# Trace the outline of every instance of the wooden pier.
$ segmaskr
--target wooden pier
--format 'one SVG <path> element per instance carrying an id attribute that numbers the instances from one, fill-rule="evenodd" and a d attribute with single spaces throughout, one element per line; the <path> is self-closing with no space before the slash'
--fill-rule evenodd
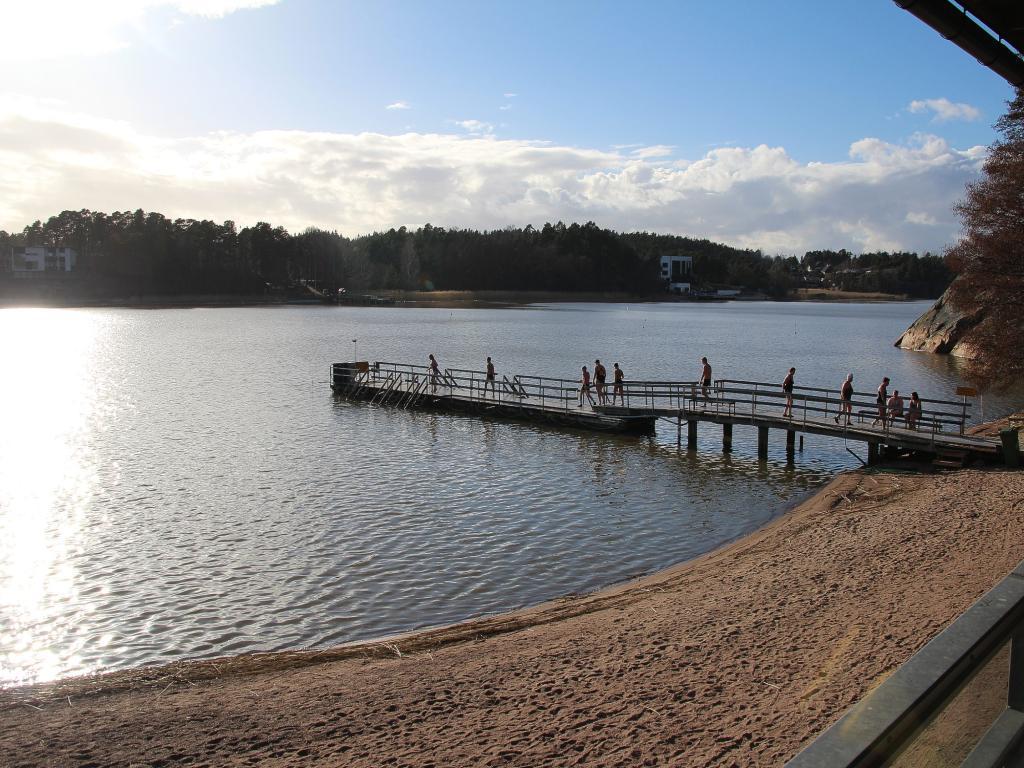
<path id="1" fill-rule="evenodd" d="M 794 387 L 792 417 L 784 417 L 785 396 L 779 384 L 721 379 L 705 390 L 693 381 L 628 381 L 613 406 L 613 385 L 606 386 L 606 404 L 580 406 L 578 381 L 538 376 L 500 376 L 489 382 L 484 371 L 445 369 L 434 374 L 425 366 L 380 362 L 333 363 L 330 382 L 337 395 L 402 408 L 431 408 L 603 431 L 650 432 L 659 418 L 674 423 L 681 447 L 685 425 L 687 449 L 696 449 L 699 423 L 721 425 L 723 452 L 731 452 L 734 425 L 756 427 L 758 459 L 767 460 L 770 430 L 785 432 L 786 454 L 792 458 L 805 433 L 866 444 L 868 464 L 886 455 L 921 453 L 936 457 L 939 465 L 957 466 L 973 460 L 996 461 L 1003 455 L 1000 441 L 964 434 L 972 403 L 966 401 L 923 400 L 923 414 L 915 430 L 903 421 L 876 423 L 878 409 L 874 399 L 854 399 L 850 420 L 840 416 L 840 399 L 834 391 L 815 387 Z M 593 385 L 590 393 L 598 400 Z"/>

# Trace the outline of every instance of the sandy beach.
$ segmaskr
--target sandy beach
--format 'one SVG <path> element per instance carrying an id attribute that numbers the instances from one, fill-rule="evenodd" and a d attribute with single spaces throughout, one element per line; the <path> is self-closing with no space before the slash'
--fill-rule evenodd
<path id="1" fill-rule="evenodd" d="M 535 608 L 381 642 L 314 652 L 256 655 L 143 669 L 0 692 L 0 764 L 7 766 L 163 765 L 488 766 L 769 766 L 783 763 L 1024 559 L 1024 473 L 993 469 L 933 475 L 882 470 L 842 475 L 794 510 L 746 538 L 671 570 L 589 596 L 562 599 Z"/>

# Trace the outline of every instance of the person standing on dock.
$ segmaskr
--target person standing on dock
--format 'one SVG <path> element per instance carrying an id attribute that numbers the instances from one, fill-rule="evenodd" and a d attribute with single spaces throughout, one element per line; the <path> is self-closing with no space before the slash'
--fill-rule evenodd
<path id="1" fill-rule="evenodd" d="M 582 408 L 584 393 L 590 402 L 592 407 L 595 403 L 590 393 L 590 373 L 585 365 L 582 368 L 582 374 L 579 398 L 579 404 Z"/>
<path id="2" fill-rule="evenodd" d="M 488 387 L 492 390 L 492 395 L 496 398 L 495 379 L 495 367 L 492 361 L 491 357 L 487 356 L 486 373 L 483 395 L 485 398 Z"/>
<path id="3" fill-rule="evenodd" d="M 623 384 L 624 378 L 624 373 L 616 361 L 613 365 L 613 377 L 614 382 L 613 391 L 612 404 L 614 405 L 616 396 L 620 397 L 620 403 L 623 407 L 625 405 L 624 394 L 624 388 Z"/>
<path id="4" fill-rule="evenodd" d="M 429 374 L 431 382 L 432 391 L 436 392 L 439 376 L 439 366 L 433 354 L 429 354 Z"/>
<path id="5" fill-rule="evenodd" d="M 922 412 L 922 404 L 919 396 L 917 392 L 913 391 L 911 395 L 910 400 L 907 406 L 907 413 L 906 420 L 908 429 L 916 430 L 919 419 L 920 420 Z"/>
<path id="6" fill-rule="evenodd" d="M 597 394 L 599 404 L 606 404 L 605 384 L 606 378 L 606 368 L 601 363 L 599 359 L 595 359 L 595 364 L 594 373 L 595 387 Z"/>
<path id="7" fill-rule="evenodd" d="M 840 412 L 834 419 L 836 423 L 839 423 L 841 417 L 845 414 L 845 424 L 849 426 L 852 413 L 852 398 L 854 394 L 853 381 L 853 374 L 849 373 L 842 385 L 840 393 L 841 397 Z"/>
<path id="8" fill-rule="evenodd" d="M 886 410 L 888 399 L 888 394 L 887 389 L 890 382 L 889 377 L 884 377 L 878 388 L 876 400 L 877 410 L 877 418 L 872 422 L 872 426 L 876 425 L 881 421 L 883 428 L 886 426 Z"/>
<path id="9" fill-rule="evenodd" d="M 781 386 L 786 397 L 786 403 L 783 415 L 784 418 L 792 418 L 792 411 L 793 399 L 792 395 L 794 387 L 794 378 L 796 370 L 795 367 L 791 367 Z"/>
<path id="10" fill-rule="evenodd" d="M 701 357 L 702 369 L 700 381 L 702 396 L 704 400 L 708 400 L 709 389 L 712 382 L 712 368 L 706 357 Z"/>

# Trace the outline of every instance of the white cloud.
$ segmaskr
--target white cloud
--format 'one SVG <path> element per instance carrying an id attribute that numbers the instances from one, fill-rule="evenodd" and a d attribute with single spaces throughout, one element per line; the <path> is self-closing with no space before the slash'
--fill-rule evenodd
<path id="1" fill-rule="evenodd" d="M 385 109 L 390 110 L 407 110 L 412 108 L 407 102 L 401 100 L 392 103 L 386 106 Z"/>
<path id="2" fill-rule="evenodd" d="M 63 111 L 51 104 L 6 98 L 0 105 L 0 228 L 13 231 L 66 209 L 119 210 L 148 209 L 172 216 L 234 220 L 241 225 L 267 220 L 295 231 L 314 225 L 354 234 L 395 226 L 437 225 L 482 228 L 588 220 L 620 230 L 647 230 L 691 235 L 771 252 L 798 253 L 814 248 L 937 250 L 955 238 L 959 227 L 950 209 L 967 182 L 977 179 L 985 148 L 954 149 L 940 138 L 924 134 L 898 146 L 868 137 L 851 145 L 849 160 L 827 163 L 799 163 L 778 146 L 715 148 L 696 160 L 673 160 L 655 153 L 612 151 L 564 146 L 538 141 L 497 139 L 493 134 L 353 134 L 295 131 L 225 132 L 173 139 L 139 133 L 127 124 Z"/>
<path id="3" fill-rule="evenodd" d="M 512 109 L 513 104 L 505 104 L 500 106 L 499 105 L 499 110 L 503 111 L 507 111 Z"/>
<path id="4" fill-rule="evenodd" d="M 639 158 L 653 158 L 670 156 L 675 149 L 670 146 L 664 145 L 642 146 L 633 150 L 629 153 L 634 157 Z"/>
<path id="5" fill-rule="evenodd" d="M 934 226 L 939 223 L 935 217 L 928 213 L 916 211 L 909 211 L 905 217 L 905 221 L 912 224 L 927 226 Z"/>
<path id="6" fill-rule="evenodd" d="M 936 99 L 915 100 L 910 103 L 907 109 L 912 113 L 933 112 L 932 122 L 945 122 L 953 120 L 975 121 L 981 117 L 980 109 L 965 103 L 954 103 L 944 97 Z"/>
<path id="7" fill-rule="evenodd" d="M 472 134 L 489 134 L 493 132 L 494 128 L 493 124 L 474 119 L 466 119 L 468 120 L 454 121 L 455 124 Z"/>
<path id="8" fill-rule="evenodd" d="M 509 99 L 514 98 L 518 96 L 518 94 L 513 92 L 506 92 L 503 94 L 504 98 Z"/>
<path id="9" fill-rule="evenodd" d="M 132 28 L 143 23 L 147 15 L 159 10 L 181 15 L 208 18 L 220 18 L 239 10 L 276 4 L 279 0 L 33 0 L 27 2 L 8 0 L 0 4 L 0 29 L 4 29 L 4 42 L 0 49 L 0 60 L 24 61 L 80 55 L 92 55 L 109 52 L 127 46 Z"/>

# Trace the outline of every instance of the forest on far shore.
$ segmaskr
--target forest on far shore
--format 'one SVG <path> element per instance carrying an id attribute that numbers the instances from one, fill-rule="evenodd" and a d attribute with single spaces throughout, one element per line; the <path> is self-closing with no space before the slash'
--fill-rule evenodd
<path id="1" fill-rule="evenodd" d="M 855 255 L 845 250 L 810 251 L 801 256 L 767 256 L 759 250 L 739 249 L 705 239 L 642 232 L 618 233 L 590 222 L 482 231 L 424 226 L 412 231 L 403 227 L 352 238 L 313 227 L 295 235 L 265 222 L 238 229 L 233 221 L 170 219 L 157 212 L 106 212 L 66 211 L 14 233 L 0 232 L 0 277 L 11 268 L 11 253 L 16 246 L 67 246 L 78 252 L 77 277 L 102 281 L 116 295 L 258 294 L 310 283 L 329 293 L 344 287 L 349 293 L 388 289 L 619 292 L 651 297 L 666 290 L 659 273 L 662 254 L 693 256 L 693 288 L 706 290 L 729 287 L 782 299 L 800 287 L 835 287 L 850 291 L 878 291 L 928 299 L 939 296 L 953 277 L 941 256 L 880 252 Z"/>

